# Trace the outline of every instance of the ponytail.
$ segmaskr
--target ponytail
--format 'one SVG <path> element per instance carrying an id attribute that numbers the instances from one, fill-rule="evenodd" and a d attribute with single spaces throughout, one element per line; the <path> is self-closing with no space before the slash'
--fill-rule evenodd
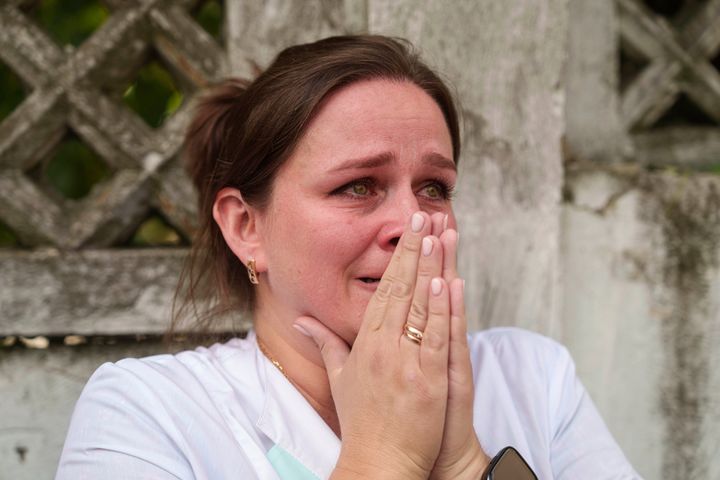
<path id="1" fill-rule="evenodd" d="M 186 171 L 193 183 L 197 192 L 199 227 L 194 236 L 190 253 L 182 269 L 173 302 L 171 327 L 167 333 L 167 339 L 179 331 L 191 327 L 209 338 L 214 338 L 211 333 L 214 319 L 237 310 L 246 312 L 251 306 L 250 288 L 241 281 L 243 267 L 226 244 L 212 214 L 215 195 L 224 185 L 219 182 L 226 176 L 227 162 L 222 159 L 230 139 L 228 134 L 236 129 L 233 124 L 237 119 L 236 111 L 243 101 L 249 82 L 238 78 L 229 78 L 211 88 L 197 103 L 194 116 L 186 132 L 184 147 L 184 162 Z M 248 290 L 244 295 L 241 290 Z"/>

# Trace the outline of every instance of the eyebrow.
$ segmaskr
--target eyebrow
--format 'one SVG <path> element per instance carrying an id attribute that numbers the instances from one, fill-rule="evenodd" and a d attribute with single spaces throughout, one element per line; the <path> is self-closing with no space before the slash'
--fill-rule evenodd
<path id="1" fill-rule="evenodd" d="M 340 165 L 330 170 L 331 173 L 353 169 L 371 169 L 387 165 L 396 161 L 395 157 L 392 153 L 386 152 L 376 155 L 347 160 Z M 455 162 L 438 153 L 433 152 L 422 157 L 422 162 L 434 167 L 448 170 L 457 171 Z"/>

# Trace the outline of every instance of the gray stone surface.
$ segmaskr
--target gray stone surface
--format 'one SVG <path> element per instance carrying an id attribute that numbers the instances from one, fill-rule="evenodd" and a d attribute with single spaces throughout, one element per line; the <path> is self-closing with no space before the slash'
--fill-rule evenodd
<path id="1" fill-rule="evenodd" d="M 720 442 L 720 377 L 716 369 L 720 348 L 720 178 L 711 175 L 686 177 L 670 173 L 648 174 L 637 168 L 602 171 L 592 167 L 567 175 L 567 202 L 563 209 L 563 341 L 574 355 L 579 373 L 620 444 L 639 472 L 647 478 L 717 478 L 720 464 L 712 453 Z"/>
<path id="2" fill-rule="evenodd" d="M 153 249 L 131 250 L 65 252 L 50 249 L 24 253 L 0 252 L 0 314 L 2 318 L 0 335 L 61 335 L 70 333 L 89 335 L 148 333 L 164 332 L 168 325 L 174 291 L 186 251 L 182 249 Z"/>
<path id="3" fill-rule="evenodd" d="M 617 54 L 619 47 L 619 39 L 617 35 L 617 9 L 614 1 L 572 0 L 569 4 L 568 54 L 569 60 L 566 69 L 565 81 L 568 99 L 566 111 L 566 137 L 567 147 L 573 156 L 588 160 L 603 162 L 618 162 L 630 147 L 619 115 L 619 60 Z"/>
<path id="4" fill-rule="evenodd" d="M 88 345 L 73 347 L 58 346 L 43 350 L 31 350 L 20 347 L 11 349 L 0 349 L 0 443 L 0 479 L 51 479 L 54 475 L 74 405 L 85 383 L 94 370 L 106 361 L 115 361 L 128 356 L 142 356 L 165 352 L 165 346 L 154 342 L 96 346 Z"/>
<path id="5" fill-rule="evenodd" d="M 571 182 L 576 200 L 563 208 L 563 281 L 564 289 L 562 341 L 568 346 L 576 362 L 578 372 L 619 443 L 637 470 L 647 478 L 661 478 L 662 448 L 662 421 L 655 404 L 657 387 L 661 374 L 657 367 L 661 362 L 662 356 L 659 326 L 648 310 L 652 291 L 645 280 L 633 267 L 637 262 L 643 262 L 650 254 L 644 226 L 637 221 L 638 191 L 627 192 L 624 182 L 608 175 L 588 175 Z M 612 201 L 613 195 L 623 193 Z"/>
<path id="6" fill-rule="evenodd" d="M 706 89 L 720 82 L 719 72 L 706 68 L 706 57 L 717 54 L 720 2 L 686 3 L 681 15 L 674 19 L 661 18 L 636 0 L 605 2 L 571 0 L 568 55 L 565 196 L 561 229 L 562 289 L 561 338 L 575 356 L 579 373 L 619 442 L 639 472 L 647 478 L 719 478 L 720 463 L 714 453 L 720 443 L 720 386 L 716 366 L 720 353 L 720 226 L 718 222 L 720 178 L 684 169 L 718 164 L 718 125 L 684 125 L 656 128 L 652 124 L 664 115 L 682 92 L 711 117 L 716 110 L 719 89 Z M 622 43 L 625 54 L 632 50 L 649 64 L 620 91 L 617 47 Z M 671 168 L 654 173 L 643 166 L 680 166 L 682 174 Z"/>
<path id="7" fill-rule="evenodd" d="M 313 0 L 300 2 L 289 0 L 278 0 L 270 2 L 252 0 L 250 1 L 230 1 L 226 3 L 227 14 L 226 21 L 228 36 L 227 44 L 229 61 L 232 74 L 245 78 L 254 78 L 258 72 L 268 66 L 276 54 L 285 47 L 300 43 L 308 42 L 328 36 L 363 32 L 367 30 L 366 0 L 341 0 L 332 2 Z"/>

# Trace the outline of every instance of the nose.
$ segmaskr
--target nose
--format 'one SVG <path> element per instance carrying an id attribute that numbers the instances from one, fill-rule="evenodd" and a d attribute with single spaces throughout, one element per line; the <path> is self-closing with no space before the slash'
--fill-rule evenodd
<path id="1" fill-rule="evenodd" d="M 386 250 L 393 251 L 397 245 L 400 238 L 412 214 L 420 210 L 418 201 L 412 189 L 408 189 L 408 191 L 398 192 L 398 194 L 392 198 L 387 199 L 382 208 L 382 226 L 380 230 L 378 239 L 381 247 Z"/>

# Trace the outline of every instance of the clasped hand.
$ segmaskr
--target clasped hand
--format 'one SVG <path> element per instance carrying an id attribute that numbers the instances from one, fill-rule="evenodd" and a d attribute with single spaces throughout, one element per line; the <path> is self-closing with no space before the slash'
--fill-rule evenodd
<path id="1" fill-rule="evenodd" d="M 296 322 L 312 336 L 321 351 L 339 420 L 342 437 L 341 453 L 332 478 L 479 478 L 489 460 L 482 450 L 473 428 L 473 378 L 467 342 L 462 280 L 457 277 L 457 231 L 446 228 L 446 215 L 417 212 L 412 217 L 368 306 L 352 349 L 340 338 L 316 319 L 303 317 Z M 406 323 L 423 332 L 422 343 L 416 343 L 403 334 Z"/>

